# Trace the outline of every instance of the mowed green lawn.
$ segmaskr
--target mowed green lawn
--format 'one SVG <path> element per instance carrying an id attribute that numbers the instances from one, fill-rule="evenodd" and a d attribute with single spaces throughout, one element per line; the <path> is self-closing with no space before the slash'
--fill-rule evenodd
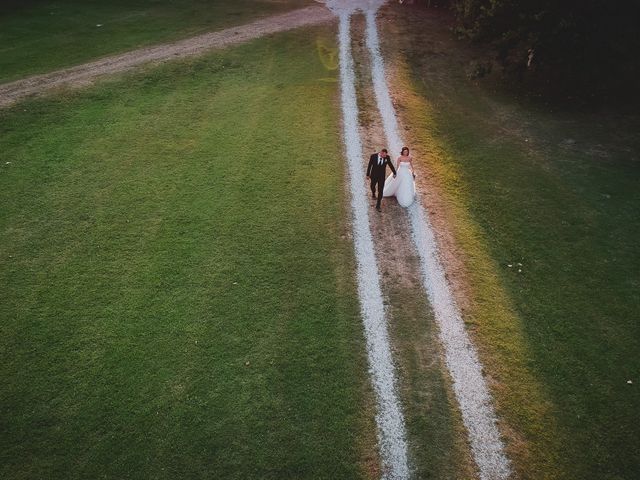
<path id="1" fill-rule="evenodd" d="M 335 31 L 330 26 L 273 37 L 195 60 L 130 74 L 86 90 L 22 103 L 0 113 L 0 282 L 3 292 L 0 325 L 0 478 L 225 478 L 353 478 L 363 475 L 362 460 L 376 443 L 371 413 L 361 407 L 370 404 L 363 341 L 354 282 L 352 248 L 347 234 L 335 70 L 327 70 L 318 54 L 317 41 L 332 47 Z"/>
<path id="2" fill-rule="evenodd" d="M 424 174 L 439 177 L 448 202 L 467 212 L 469 221 L 451 217 L 460 244 L 466 248 L 466 260 L 478 301 L 470 327 L 479 341 L 490 373 L 504 383 L 496 387 L 501 412 L 510 412 L 506 421 L 523 441 L 510 447 L 515 451 L 529 449 L 529 464 L 517 464 L 522 478 L 636 480 L 640 471 L 640 322 L 640 120 L 637 116 L 608 113 L 563 112 L 560 107 L 531 104 L 503 91 L 492 80 L 472 81 L 466 75 L 472 64 L 473 54 L 461 47 L 446 28 L 447 18 L 433 14 L 413 15 L 407 27 L 412 33 L 402 45 L 411 81 L 427 107 L 409 110 L 414 137 L 422 140 L 427 149 Z M 506 291 L 506 308 L 513 308 L 515 329 L 496 307 L 497 291 Z M 542 400 L 526 398 L 531 378 L 540 384 Z M 524 347 L 515 346 L 518 340 L 509 332 L 522 329 Z M 472 240 L 469 232 L 479 232 Z M 485 253 L 489 259 L 483 267 Z"/>
<path id="3" fill-rule="evenodd" d="M 155 43 L 164 42 L 238 25 L 257 18 L 312 4 L 311 0 L 114 0 L 108 2 L 96 0 L 9 0 L 0 5 L 0 83 L 89 61 L 95 58 L 128 50 Z"/>

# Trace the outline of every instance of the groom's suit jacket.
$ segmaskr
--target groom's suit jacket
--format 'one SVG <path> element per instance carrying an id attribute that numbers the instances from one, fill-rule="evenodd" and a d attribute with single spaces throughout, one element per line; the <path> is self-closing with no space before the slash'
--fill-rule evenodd
<path id="1" fill-rule="evenodd" d="M 386 179 L 386 166 L 389 166 L 394 175 L 397 173 L 393 165 L 389 156 L 383 157 L 382 165 L 379 165 L 379 153 L 375 153 L 371 155 L 369 163 L 367 169 L 367 176 L 373 179 Z"/>

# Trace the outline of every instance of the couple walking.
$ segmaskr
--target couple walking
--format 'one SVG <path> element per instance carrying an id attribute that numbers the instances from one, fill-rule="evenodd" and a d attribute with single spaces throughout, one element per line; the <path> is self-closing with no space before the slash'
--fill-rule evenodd
<path id="1" fill-rule="evenodd" d="M 389 155 L 387 149 L 383 148 L 380 152 L 371 155 L 367 169 L 366 177 L 371 181 L 372 198 L 377 199 L 376 206 L 377 211 L 381 212 L 381 201 L 382 197 L 396 196 L 399 204 L 404 207 L 408 207 L 413 202 L 415 195 L 415 173 L 409 148 L 404 146 L 396 163 L 397 171 L 394 166 Z M 386 178 L 386 169 L 388 165 L 393 174 Z"/>

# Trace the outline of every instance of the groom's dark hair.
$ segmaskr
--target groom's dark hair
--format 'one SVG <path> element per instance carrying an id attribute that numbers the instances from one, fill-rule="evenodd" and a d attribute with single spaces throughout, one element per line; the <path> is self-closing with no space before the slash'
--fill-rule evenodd
<path id="1" fill-rule="evenodd" d="M 380 152 L 387 153 L 388 153 L 388 150 L 385 148 L 384 148 L 380 150 L 382 151 Z"/>

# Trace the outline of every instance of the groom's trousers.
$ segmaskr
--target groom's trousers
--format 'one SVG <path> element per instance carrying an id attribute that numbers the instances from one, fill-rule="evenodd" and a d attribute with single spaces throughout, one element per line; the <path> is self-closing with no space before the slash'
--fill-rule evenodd
<path id="1" fill-rule="evenodd" d="M 376 208 L 380 208 L 382 199 L 385 181 L 385 176 L 378 177 L 371 177 L 371 190 L 373 195 L 377 197 Z M 376 186 L 377 188 L 377 194 L 376 191 Z"/>

